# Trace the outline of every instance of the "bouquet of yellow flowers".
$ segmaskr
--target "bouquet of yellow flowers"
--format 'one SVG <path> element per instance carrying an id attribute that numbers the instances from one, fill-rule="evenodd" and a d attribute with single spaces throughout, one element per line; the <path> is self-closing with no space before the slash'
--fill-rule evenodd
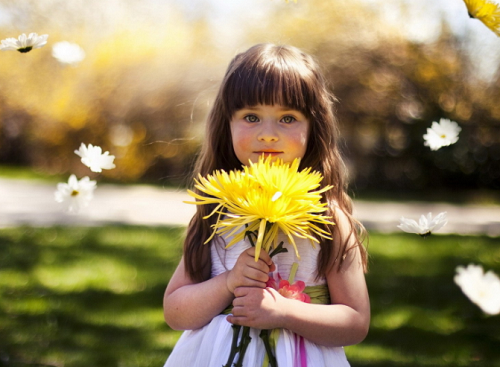
<path id="1" fill-rule="evenodd" d="M 321 201 L 321 194 L 331 188 L 330 186 L 319 189 L 322 175 L 308 168 L 298 172 L 300 160 L 296 158 L 290 165 L 279 159 L 272 163 L 271 157 L 261 157 L 257 163 L 251 163 L 242 170 L 226 172 L 222 170 L 217 171 L 205 178 L 200 175 L 195 181 L 195 186 L 204 196 L 188 190 L 189 194 L 199 200 L 187 203 L 199 205 L 216 204 L 215 208 L 206 218 L 216 214 L 219 216 L 212 235 L 206 242 L 210 241 L 215 234 L 232 237 L 226 248 L 240 241 L 250 232 L 257 233 L 255 261 L 259 258 L 261 247 L 267 251 L 276 246 L 278 230 L 280 230 L 286 235 L 300 260 L 299 252 L 293 237 L 308 238 L 313 246 L 318 241 L 315 234 L 329 239 L 329 233 L 320 228 L 317 224 L 334 224 L 323 214 L 327 209 L 327 204 Z"/>

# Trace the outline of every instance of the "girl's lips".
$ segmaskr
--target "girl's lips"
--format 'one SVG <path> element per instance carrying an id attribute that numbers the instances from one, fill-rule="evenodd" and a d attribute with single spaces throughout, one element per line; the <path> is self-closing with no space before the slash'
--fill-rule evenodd
<path id="1" fill-rule="evenodd" d="M 268 154 L 273 155 L 283 153 L 282 151 L 267 150 L 265 151 L 257 151 L 253 153 L 260 154 L 266 154 L 266 155 Z"/>

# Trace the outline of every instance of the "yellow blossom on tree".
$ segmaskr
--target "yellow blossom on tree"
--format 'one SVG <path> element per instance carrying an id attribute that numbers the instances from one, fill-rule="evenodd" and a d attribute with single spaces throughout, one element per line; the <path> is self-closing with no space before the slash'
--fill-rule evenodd
<path id="1" fill-rule="evenodd" d="M 328 217 L 322 215 L 327 209 L 327 204 L 321 201 L 322 193 L 332 188 L 329 186 L 319 189 L 322 176 L 318 171 L 311 172 L 310 168 L 298 171 L 300 160 L 296 159 L 290 164 L 278 160 L 274 162 L 269 158 L 259 158 L 258 163 L 252 163 L 241 170 L 227 172 L 223 171 L 217 171 L 205 178 L 200 176 L 195 182 L 195 188 L 208 196 L 200 195 L 188 189 L 189 194 L 198 200 L 194 202 L 187 202 L 195 205 L 216 204 L 216 208 L 205 219 L 217 213 L 220 217 L 215 225 L 213 234 L 206 242 L 210 241 L 215 234 L 227 236 L 234 236 L 226 247 L 229 247 L 243 239 L 249 231 L 257 233 L 256 250 L 256 262 L 263 247 L 268 252 L 276 243 L 279 229 L 287 236 L 297 255 L 300 258 L 294 237 L 306 238 L 310 239 L 312 245 L 318 241 L 316 236 L 330 238 L 330 234 L 319 227 L 318 224 L 333 224 Z"/>

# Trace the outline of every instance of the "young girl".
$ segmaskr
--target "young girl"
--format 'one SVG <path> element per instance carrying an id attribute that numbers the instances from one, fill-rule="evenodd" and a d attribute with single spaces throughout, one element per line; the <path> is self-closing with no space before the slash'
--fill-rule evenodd
<path id="1" fill-rule="evenodd" d="M 260 330 L 279 329 L 274 352 L 279 367 L 302 366 L 349 366 L 342 347 L 362 342 L 368 331 L 370 317 L 369 300 L 364 277 L 368 255 L 360 241 L 365 229 L 352 216 L 351 200 L 346 193 L 346 171 L 338 148 L 339 140 L 338 123 L 332 111 L 334 98 L 327 89 L 326 82 L 313 58 L 293 47 L 260 44 L 238 55 L 231 61 L 207 121 L 207 134 L 194 174 L 205 176 L 221 169 L 227 172 L 258 161 L 260 156 L 270 156 L 289 162 L 301 157 L 301 168 L 310 167 L 323 175 L 322 186 L 333 185 L 322 197 L 329 205 L 328 213 L 335 224 L 322 227 L 332 234 L 332 239 L 318 238 L 320 246 L 311 247 L 309 240 L 296 239 L 301 259 L 297 259 L 295 252 L 282 233 L 278 238 L 290 251 L 271 257 L 263 250 L 256 263 L 254 248 L 246 239 L 225 250 L 229 238 L 215 237 L 209 244 L 203 245 L 213 232 L 211 226 L 217 220 L 216 215 L 202 219 L 215 208 L 200 204 L 189 225 L 182 258 L 166 289 L 163 302 L 165 320 L 172 329 L 185 330 L 164 366 L 195 366 L 220 367 L 227 363 L 233 336 L 232 325 L 249 326 L 251 339 L 242 366 L 261 367 L 266 357 L 265 345 L 259 336 Z M 284 297 L 274 289 L 266 286 L 266 282 L 279 271 L 281 278 L 288 279 L 293 263 L 299 264 L 294 280 L 304 281 L 306 285 L 323 287 L 329 297 L 320 304 L 302 302 Z M 233 308 L 230 315 L 221 314 L 231 304 Z"/>

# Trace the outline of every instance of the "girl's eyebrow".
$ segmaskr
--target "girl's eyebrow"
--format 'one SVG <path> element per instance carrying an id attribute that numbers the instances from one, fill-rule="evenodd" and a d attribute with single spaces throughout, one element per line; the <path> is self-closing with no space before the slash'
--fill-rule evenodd
<path id="1" fill-rule="evenodd" d="M 278 112 L 285 113 L 292 113 L 290 112 L 301 113 L 301 114 L 303 113 L 299 110 L 291 108 L 285 108 L 279 109 Z M 240 111 L 259 111 L 261 108 L 257 106 L 246 106 L 242 108 L 241 107 Z"/>
<path id="2" fill-rule="evenodd" d="M 305 114 L 299 110 L 295 109 L 290 109 L 287 108 L 279 110 L 280 113 L 285 114 L 300 114 L 300 115 L 305 117 Z"/>

